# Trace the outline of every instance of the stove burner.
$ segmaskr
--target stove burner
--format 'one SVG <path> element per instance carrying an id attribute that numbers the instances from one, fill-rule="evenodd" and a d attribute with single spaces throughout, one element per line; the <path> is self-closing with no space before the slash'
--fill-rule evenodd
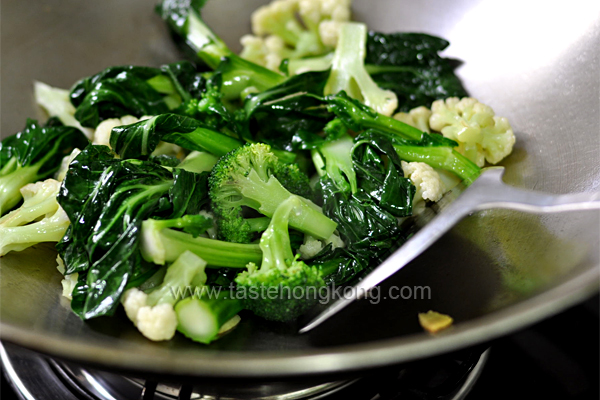
<path id="1" fill-rule="evenodd" d="M 455 400 L 464 399 L 477 380 L 487 359 L 489 350 L 483 353 L 473 350 L 454 354 L 401 367 L 393 367 L 375 372 L 369 372 L 358 379 L 311 384 L 304 382 L 276 382 L 241 385 L 236 384 L 232 387 L 209 388 L 205 386 L 188 384 L 176 384 L 150 379 L 146 380 L 94 369 L 56 360 L 9 343 L 1 343 L 0 355 L 4 371 L 15 392 L 23 399 L 32 400 L 54 399 L 71 400 L 83 399 L 90 400 L 118 400 L 122 399 L 153 400 L 237 400 L 245 399 L 266 400 L 315 400 L 319 399 L 340 400 L 344 399 L 387 400 Z"/>

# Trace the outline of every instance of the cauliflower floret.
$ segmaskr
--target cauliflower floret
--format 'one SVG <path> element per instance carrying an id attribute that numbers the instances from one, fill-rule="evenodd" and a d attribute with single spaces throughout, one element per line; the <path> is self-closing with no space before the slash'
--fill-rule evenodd
<path id="1" fill-rule="evenodd" d="M 111 132 L 113 128 L 119 126 L 132 124 L 138 122 L 140 119 L 130 115 L 126 115 L 121 118 L 115 118 L 107 119 L 103 121 L 97 126 L 95 131 L 93 137 L 92 143 L 96 145 L 105 145 L 110 147 L 110 138 Z"/>
<path id="2" fill-rule="evenodd" d="M 61 164 L 58 171 L 55 174 L 55 179 L 58 181 L 63 181 L 65 177 L 68 170 L 70 164 L 79 153 L 81 153 L 81 150 L 77 148 L 74 148 L 72 152 L 67 156 L 66 156 L 61 160 Z"/>
<path id="3" fill-rule="evenodd" d="M 137 327 L 142 334 L 149 339 L 155 341 L 169 340 L 174 336 L 177 326 L 177 317 L 172 305 L 168 304 L 159 304 L 153 307 L 147 306 L 140 308 L 137 314 Z"/>
<path id="4" fill-rule="evenodd" d="M 321 251 L 323 247 L 323 243 L 319 240 L 309 235 L 305 235 L 304 242 L 299 248 L 298 251 L 300 253 L 300 257 L 304 260 L 310 259 L 314 257 Z"/>
<path id="5" fill-rule="evenodd" d="M 143 335 L 149 339 L 154 341 L 169 340 L 174 336 L 177 325 L 177 317 L 172 305 L 165 303 L 152 306 L 147 305 L 148 295 L 135 287 L 125 292 L 122 297 L 121 302 L 128 317 Z"/>
<path id="6" fill-rule="evenodd" d="M 252 14 L 252 25 L 253 35 L 245 35 L 241 40 L 243 48 L 241 57 L 278 72 L 282 60 L 322 55 L 331 51 L 336 46 L 339 28 L 339 24 L 350 20 L 351 0 L 277 0 L 259 8 Z"/>
<path id="7" fill-rule="evenodd" d="M 425 163 L 419 162 L 409 162 L 402 161 L 401 164 L 404 175 L 410 179 L 415 186 L 417 190 L 413 199 L 413 213 L 417 214 L 423 211 L 425 205 L 425 201 L 437 202 L 441 199 L 446 190 L 444 183 L 437 172 L 432 167 Z"/>
<path id="8" fill-rule="evenodd" d="M 146 306 L 147 300 L 147 294 L 137 288 L 133 288 L 128 290 L 122 295 L 121 302 L 129 319 L 137 326 L 137 317 L 138 313 L 141 308 Z"/>
<path id="9" fill-rule="evenodd" d="M 300 257 L 304 260 L 312 259 L 323 249 L 326 244 L 332 244 L 332 249 L 341 248 L 345 247 L 345 244 L 341 238 L 337 235 L 333 234 L 324 242 L 317 239 L 310 235 L 304 235 L 304 243 L 300 246 L 298 250 Z"/>
<path id="10" fill-rule="evenodd" d="M 60 273 L 63 274 L 64 278 L 61 282 L 62 288 L 63 288 L 62 295 L 63 296 L 72 301 L 72 293 L 77 283 L 78 279 L 78 273 L 73 273 L 68 275 L 64 275 L 65 274 L 66 269 L 63 260 L 58 254 L 56 260 L 57 264 L 57 268 Z"/>
<path id="11" fill-rule="evenodd" d="M 334 49 L 337 45 L 340 33 L 340 29 L 343 23 L 339 21 L 324 21 L 319 24 L 319 35 L 323 44 Z"/>
<path id="12" fill-rule="evenodd" d="M 433 103 L 431 108 L 432 112 L 429 122 L 431 128 L 442 133 L 446 137 L 458 142 L 459 146 L 457 150 L 462 154 L 481 167 L 487 162 L 496 164 L 511 153 L 515 141 L 515 137 L 512 129 L 506 118 L 497 117 L 491 107 L 483 104 L 473 98 L 468 98 L 459 99 L 454 97 L 444 100 L 438 100 Z"/>
<path id="13" fill-rule="evenodd" d="M 432 114 L 431 110 L 424 106 L 420 106 L 411 110 L 407 113 L 403 112 L 398 113 L 393 116 L 395 119 L 405 123 L 414 127 L 424 132 L 430 133 L 429 120 Z"/>
<path id="14" fill-rule="evenodd" d="M 36 244 L 43 242 L 58 242 L 64 235 L 70 223 L 68 216 L 58 203 L 56 197 L 60 188 L 60 182 L 52 179 L 24 185 L 20 190 L 24 201 L 19 208 L 11 211 L 0 218 L 0 257 L 11 251 L 21 251 Z"/>
<path id="15" fill-rule="evenodd" d="M 240 40 L 243 49 L 240 55 L 243 58 L 256 64 L 267 67 L 268 69 L 275 70 L 272 66 L 267 65 L 266 59 L 268 52 L 264 39 L 250 34 L 242 36 Z M 279 64 L 275 67 L 278 68 Z"/>
<path id="16" fill-rule="evenodd" d="M 93 129 L 81 126 L 74 116 L 76 110 L 70 101 L 70 92 L 69 90 L 52 87 L 42 82 L 36 81 L 34 83 L 34 96 L 38 105 L 39 105 L 45 110 L 49 116 L 57 116 L 63 124 L 67 126 L 72 126 L 77 128 L 85 134 L 88 139 L 91 139 L 93 134 Z"/>

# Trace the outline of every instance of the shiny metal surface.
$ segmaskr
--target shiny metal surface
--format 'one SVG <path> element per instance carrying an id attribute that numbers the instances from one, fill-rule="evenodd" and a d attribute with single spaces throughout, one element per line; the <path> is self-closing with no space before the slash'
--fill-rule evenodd
<path id="1" fill-rule="evenodd" d="M 331 399 L 392 399 L 403 398 L 410 393 L 423 393 L 440 400 L 463 400 L 474 386 L 489 358 L 490 349 L 454 355 L 405 368 L 393 368 L 367 374 L 343 381 L 324 382 L 305 380 L 267 382 L 243 381 L 229 382 L 225 385 L 213 380 L 164 381 L 159 378 L 130 377 L 105 371 L 90 369 L 81 365 L 65 363 L 10 343 L 0 343 L 0 360 L 8 381 L 21 398 L 29 400 L 53 399 L 70 400 L 76 399 L 115 400 L 119 399 L 162 400 L 176 399 L 181 400 L 304 400 Z"/>
<path id="2" fill-rule="evenodd" d="M 0 333 L 2 338 L 57 356 L 107 367 L 160 373 L 228 377 L 256 377 L 345 372 L 414 360 L 482 342 L 508 333 L 556 313 L 598 291 L 600 218 L 596 211 L 540 216 L 513 211 L 489 210 L 468 217 L 405 268 L 382 284 L 380 302 L 358 301 L 324 325 L 305 335 L 296 334 L 301 324 L 276 324 L 259 321 L 246 314 L 236 330 L 208 347 L 178 337 L 170 343 L 152 343 L 144 339 L 119 312 L 114 319 L 100 319 L 84 323 L 70 312 L 68 302 L 60 296 L 60 274 L 55 270 L 54 252 L 48 245 L 0 258 Z M 505 162 L 505 181 L 512 186 L 554 193 L 595 192 L 600 186 L 599 144 L 600 2 L 577 0 L 568 3 L 529 0 L 379 1 L 355 0 L 355 16 L 375 29 L 385 31 L 420 31 L 443 36 L 452 43 L 445 54 L 463 61 L 458 71 L 469 93 L 509 119 L 517 137 L 515 151 Z M 3 137 L 22 129 L 26 117 L 40 114 L 33 104 L 32 81 L 36 79 L 58 87 L 69 87 L 74 81 L 111 65 L 126 64 L 158 65 L 179 58 L 165 29 L 152 12 L 152 2 L 140 0 L 90 2 L 79 0 L 2 1 L 1 102 L 0 130 Z M 262 1 L 246 0 L 210 0 L 204 16 L 234 49 L 238 38 L 249 29 L 248 14 Z M 422 332 L 416 314 L 431 309 L 454 316 L 454 328 L 433 337 Z M 430 287 L 429 298 L 383 299 L 391 287 Z"/>
<path id="3" fill-rule="evenodd" d="M 351 296 L 340 298 L 305 325 L 298 333 L 306 333 L 320 325 L 348 306 L 354 301 L 368 296 L 369 291 L 400 270 L 427 249 L 459 222 L 463 218 L 476 211 L 491 209 L 507 209 L 535 213 L 550 213 L 600 209 L 600 192 L 567 194 L 558 195 L 515 188 L 503 183 L 502 178 L 504 167 L 492 167 L 484 170 L 479 177 L 466 191 L 456 198 L 446 201 L 446 207 L 442 207 L 442 213 L 433 218 L 415 234 L 398 250 L 354 286 Z"/>

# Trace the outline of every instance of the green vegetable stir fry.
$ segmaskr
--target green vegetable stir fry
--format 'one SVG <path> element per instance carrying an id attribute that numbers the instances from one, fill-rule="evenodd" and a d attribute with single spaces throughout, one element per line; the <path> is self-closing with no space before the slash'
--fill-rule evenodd
<path id="1" fill-rule="evenodd" d="M 410 219 L 459 183 L 472 184 L 486 163 L 495 164 L 511 153 L 515 138 L 508 121 L 466 94 L 453 69 L 453 62 L 439 55 L 449 42 L 420 32 L 384 34 L 368 30 L 364 24 L 351 21 L 350 0 L 277 0 L 256 10 L 252 18 L 253 34 L 242 37 L 243 51 L 235 55 L 201 17 L 205 0 L 163 0 L 156 10 L 190 59 L 158 67 L 114 66 L 77 82 L 69 92 L 36 82 L 36 99 L 51 117 L 45 124 L 28 119 L 24 130 L 0 142 L 0 254 L 22 251 L 41 242 L 56 242 L 58 268 L 64 276 L 63 295 L 71 299 L 72 311 L 84 320 L 114 314 L 121 306 L 140 332 L 150 340 L 170 340 L 178 331 L 192 340 L 207 344 L 233 329 L 242 317 L 288 322 L 299 317 L 317 303 L 319 288 L 353 282 L 378 264 L 410 237 Z"/>

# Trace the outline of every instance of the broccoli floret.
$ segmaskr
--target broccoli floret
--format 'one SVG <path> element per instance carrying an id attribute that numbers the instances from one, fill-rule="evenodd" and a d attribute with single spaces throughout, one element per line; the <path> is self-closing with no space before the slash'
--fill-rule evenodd
<path id="1" fill-rule="evenodd" d="M 40 242 L 58 242 L 64 235 L 70 223 L 68 217 L 56 200 L 60 187 L 60 182 L 53 179 L 26 185 L 20 190 L 24 200 L 21 206 L 0 218 L 0 257 L 11 251 L 21 251 Z"/>
<path id="2" fill-rule="evenodd" d="M 174 262 L 184 251 L 190 251 L 205 260 L 210 267 L 220 267 L 243 268 L 249 262 L 260 262 L 262 253 L 258 245 L 250 244 L 233 243 L 197 236 L 212 226 L 212 220 L 202 215 L 186 215 L 180 218 L 165 220 L 147 219 L 142 224 L 141 241 L 140 248 L 143 258 L 156 264 L 163 265 L 167 262 Z"/>
<path id="3" fill-rule="evenodd" d="M 259 269 L 254 263 L 247 264 L 247 270 L 239 274 L 235 279 L 238 286 L 237 290 L 245 292 L 243 303 L 245 307 L 259 316 L 269 320 L 280 321 L 289 321 L 294 319 L 305 312 L 315 304 L 319 288 L 326 286 L 321 273 L 316 267 L 311 267 L 293 255 L 291 248 L 288 227 L 291 218 L 302 205 L 302 199 L 293 196 L 280 203 L 272 217 L 269 227 L 263 234 L 260 241 L 260 247 L 263 253 L 262 263 Z"/>
<path id="4" fill-rule="evenodd" d="M 389 116 L 396 110 L 398 103 L 397 96 L 391 91 L 381 89 L 373 80 L 365 68 L 364 60 L 366 55 L 367 28 L 365 24 L 355 23 L 343 23 L 340 28 L 340 34 L 332 64 L 331 72 L 325 88 L 324 95 L 335 94 L 344 90 L 350 97 L 359 100 L 379 113 Z"/>
<path id="5" fill-rule="evenodd" d="M 270 218 L 279 205 L 287 199 L 296 195 L 289 192 L 306 194 L 309 180 L 296 168 L 280 162 L 267 144 L 252 144 L 238 148 L 220 159 L 213 169 L 209 181 L 209 191 L 213 210 L 216 216 L 220 238 L 230 241 L 244 243 L 251 241 L 253 234 L 243 216 L 243 207 L 249 207 Z M 293 228 L 321 239 L 328 239 L 337 227 L 336 223 L 323 215 L 319 207 L 307 199 L 300 197 L 299 207 L 290 218 L 290 224 Z M 279 180 L 279 177 L 287 184 L 287 190 Z"/>

